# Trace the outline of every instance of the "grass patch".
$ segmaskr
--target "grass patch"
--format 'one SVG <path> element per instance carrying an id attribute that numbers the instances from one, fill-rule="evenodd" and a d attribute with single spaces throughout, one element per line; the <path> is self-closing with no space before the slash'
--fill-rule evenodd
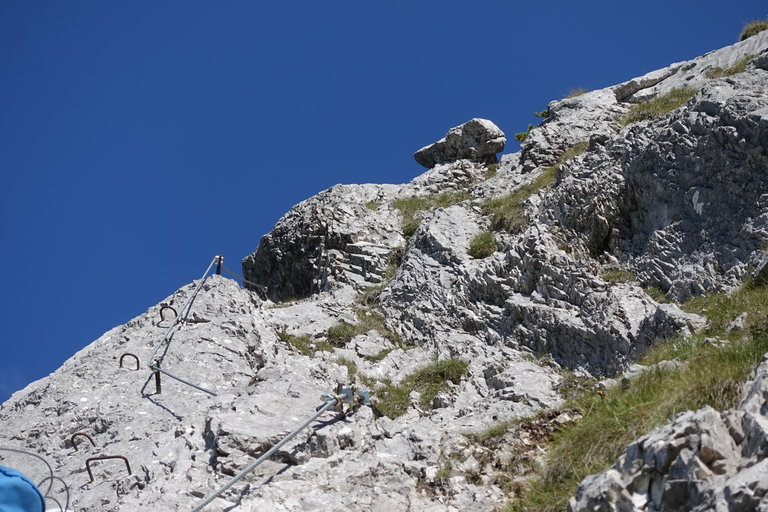
<path id="1" fill-rule="evenodd" d="M 348 371 L 348 376 L 351 383 L 353 383 L 358 373 L 357 366 L 355 362 L 349 359 L 343 357 L 339 357 L 336 362 L 340 365 L 346 367 Z"/>
<path id="2" fill-rule="evenodd" d="M 369 331 L 364 329 L 364 326 L 358 325 L 354 325 L 342 320 L 341 322 L 331 327 L 326 331 L 326 335 L 329 341 L 334 345 L 343 346 L 347 344 L 355 336 Z"/>
<path id="3" fill-rule="evenodd" d="M 457 385 L 467 373 L 468 363 L 458 360 L 450 359 L 433 363 L 422 368 L 407 376 L 397 386 L 387 381 L 376 390 L 377 401 L 376 406 L 382 413 L 393 419 L 404 414 L 410 405 L 409 395 L 413 390 L 421 393 L 420 405 L 426 409 L 434 398 L 440 391 L 446 389 L 448 380 Z"/>
<path id="4" fill-rule="evenodd" d="M 606 281 L 613 283 L 621 283 L 632 282 L 637 281 L 637 277 L 631 272 L 627 270 L 618 268 L 613 268 L 605 270 L 602 274 L 601 278 Z"/>
<path id="5" fill-rule="evenodd" d="M 592 392 L 582 393 L 565 406 L 577 409 L 583 415 L 582 419 L 557 431 L 550 445 L 546 464 L 520 498 L 509 504 L 508 511 L 558 511 L 565 510 L 568 498 L 574 495 L 580 482 L 588 475 L 603 471 L 613 465 L 627 445 L 659 425 L 667 423 L 685 410 L 695 410 L 707 405 L 722 410 L 734 407 L 740 399 L 741 386 L 768 350 L 768 329 L 763 319 L 768 316 L 768 287 L 756 288 L 745 286 L 732 294 L 714 294 L 694 299 L 682 306 L 687 312 L 710 314 L 710 326 L 689 340 L 676 339 L 653 350 L 645 359 L 645 363 L 676 357 L 686 363 L 676 370 L 657 369 L 645 372 L 624 389 L 620 386 L 609 390 L 601 397 Z M 744 331 L 731 336 L 732 343 L 718 346 L 702 341 L 709 336 L 726 337 L 724 327 L 743 311 L 748 312 L 747 325 L 750 334 L 745 341 L 735 341 L 744 335 Z"/>
<path id="6" fill-rule="evenodd" d="M 470 440 L 478 444 L 485 445 L 490 441 L 503 436 L 507 434 L 511 426 L 520 422 L 507 421 L 503 421 L 492 425 L 480 432 L 465 434 Z"/>
<path id="7" fill-rule="evenodd" d="M 493 254 L 496 250 L 497 246 L 493 236 L 493 233 L 489 231 L 485 231 L 478 234 L 470 241 L 470 244 L 468 250 L 468 254 L 474 258 L 479 259 L 485 258 Z"/>
<path id="8" fill-rule="evenodd" d="M 569 91 L 569 92 L 566 96 L 566 98 L 572 98 L 580 96 L 590 91 L 584 88 L 576 88 Z"/>
<path id="9" fill-rule="evenodd" d="M 472 195 L 466 190 L 460 190 L 458 191 L 446 192 L 438 195 L 420 196 L 411 196 L 407 198 L 396 199 L 392 202 L 392 206 L 396 209 L 400 210 L 403 216 L 403 222 L 402 227 L 404 236 L 409 239 L 418 228 L 422 220 L 417 215 L 418 212 L 432 210 L 439 207 L 448 207 L 457 204 L 466 200 L 472 199 Z"/>
<path id="10" fill-rule="evenodd" d="M 378 362 L 384 359 L 390 353 L 395 349 L 390 348 L 386 348 L 388 349 L 383 349 L 376 354 L 372 356 L 363 356 L 364 359 L 370 362 Z"/>
<path id="11" fill-rule="evenodd" d="M 395 333 L 386 326 L 386 320 L 383 314 L 376 311 L 371 311 L 365 308 L 357 308 L 355 310 L 358 322 L 354 325 L 343 320 L 334 326 L 330 327 L 326 332 L 326 336 L 330 345 L 335 346 L 342 347 L 352 340 L 355 336 L 366 333 L 372 330 L 376 331 L 398 347 L 405 347 L 406 343 Z"/>
<path id="12" fill-rule="evenodd" d="M 499 163 L 491 163 L 486 166 L 485 171 L 483 175 L 486 180 L 491 178 L 496 175 L 497 172 L 499 167 Z"/>
<path id="13" fill-rule="evenodd" d="M 574 157 L 583 154 L 587 149 L 589 145 L 589 141 L 584 141 L 578 142 L 566 149 L 564 153 L 560 156 L 556 165 L 560 165 L 564 163 Z"/>
<path id="14" fill-rule="evenodd" d="M 625 115 L 619 121 L 621 125 L 625 126 L 629 124 L 645 120 L 653 119 L 669 112 L 683 105 L 697 93 L 695 89 L 683 87 L 671 90 L 668 93 L 640 103 L 633 105 Z"/>
<path id="15" fill-rule="evenodd" d="M 709 78 L 718 78 L 731 76 L 745 71 L 748 63 L 757 56 L 752 54 L 747 54 L 733 64 L 726 70 L 719 67 L 714 67 L 707 70 L 705 76 Z"/>
<path id="16" fill-rule="evenodd" d="M 514 233 L 522 231 L 527 224 L 527 219 L 525 218 L 523 202 L 541 189 L 552 185 L 555 181 L 559 166 L 576 156 L 585 152 L 589 145 L 588 141 L 581 141 L 566 149 L 560 156 L 555 165 L 545 168 L 541 175 L 530 184 L 521 187 L 507 195 L 500 198 L 490 199 L 483 203 L 483 208 L 491 218 L 492 230 L 504 230 Z"/>
<path id="17" fill-rule="evenodd" d="M 365 206 L 370 210 L 376 210 L 384 203 L 377 201 L 370 201 L 365 204 Z"/>
<path id="18" fill-rule="evenodd" d="M 646 293 L 648 295 L 654 300 L 659 303 L 670 303 L 671 301 L 665 292 L 663 292 L 660 288 L 656 287 L 648 287 L 643 289 Z"/>
<path id="19" fill-rule="evenodd" d="M 300 353 L 305 356 L 312 357 L 319 351 L 333 351 L 333 346 L 326 341 L 315 340 L 309 336 L 305 335 L 300 336 L 289 334 L 284 330 L 278 332 L 278 339 L 288 344 L 294 348 Z"/>
<path id="20" fill-rule="evenodd" d="M 556 175 L 556 167 L 553 166 L 544 170 L 542 174 L 531 183 L 521 187 L 501 198 L 489 199 L 482 204 L 483 208 L 490 217 L 492 228 L 499 231 L 504 230 L 514 233 L 522 231 L 527 224 L 527 219 L 525 218 L 523 202 L 539 190 L 554 183 Z"/>
<path id="21" fill-rule="evenodd" d="M 744 27 L 740 35 L 739 41 L 742 41 L 759 33 L 763 31 L 768 30 L 768 19 L 766 20 L 758 20 L 747 23 Z"/>

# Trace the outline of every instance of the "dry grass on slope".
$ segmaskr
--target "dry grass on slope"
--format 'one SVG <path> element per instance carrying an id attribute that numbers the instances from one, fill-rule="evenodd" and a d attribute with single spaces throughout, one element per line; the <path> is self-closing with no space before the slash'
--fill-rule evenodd
<path id="1" fill-rule="evenodd" d="M 732 294 L 714 294 L 694 299 L 682 306 L 686 311 L 707 315 L 711 323 L 706 330 L 688 339 L 676 338 L 656 348 L 642 361 L 648 364 L 674 357 L 683 364 L 676 370 L 656 369 L 647 372 L 624 387 L 618 386 L 608 391 L 602 396 L 592 391 L 583 392 L 565 406 L 580 412 L 583 416 L 579 421 L 562 427 L 555 435 L 548 448 L 547 462 L 530 485 L 508 505 L 507 511 L 564 511 L 569 498 L 575 494 L 579 483 L 588 475 L 604 471 L 614 464 L 627 445 L 658 426 L 667 423 L 684 411 L 698 409 L 706 405 L 722 410 L 734 407 L 740 399 L 741 387 L 768 349 L 768 287 L 751 287 L 746 285 Z M 726 334 L 725 327 L 742 312 L 748 313 L 745 329 Z M 710 343 L 707 338 L 719 338 L 726 343 Z"/>

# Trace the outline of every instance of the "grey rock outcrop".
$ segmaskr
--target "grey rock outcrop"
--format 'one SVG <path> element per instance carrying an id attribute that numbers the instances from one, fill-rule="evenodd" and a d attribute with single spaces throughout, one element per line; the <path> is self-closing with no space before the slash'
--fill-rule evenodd
<path id="1" fill-rule="evenodd" d="M 399 187 L 392 185 L 338 185 L 300 203 L 280 219 L 272 232 L 263 237 L 256 252 L 246 258 L 243 263 L 244 277 L 263 286 L 268 297 L 276 301 L 300 298 L 331 289 L 335 283 L 355 283 L 360 287 L 382 282 L 386 269 L 388 255 L 392 249 L 403 244 L 398 213 L 383 202 L 390 202 Z"/>
<path id="2" fill-rule="evenodd" d="M 488 471 L 515 458 L 514 449 L 540 451 L 530 432 L 510 432 L 513 447 L 493 451 L 477 445 L 470 434 L 559 405 L 563 367 L 594 376 L 620 374 L 659 340 L 700 328 L 707 320 L 653 300 L 643 287 L 656 286 L 675 300 L 731 288 L 765 259 L 761 251 L 768 239 L 768 33 L 612 87 L 551 103 L 549 119 L 532 130 L 519 153 L 495 158 L 506 140 L 493 122 L 477 118 L 451 130 L 444 139 L 417 152 L 416 159 L 430 169 L 403 185 L 337 185 L 293 207 L 242 263 L 249 290 L 216 275 L 206 280 L 185 324 L 173 336 L 161 368 L 217 393 L 213 397 L 166 377 L 159 395 L 145 362 L 164 335 L 158 305 L 93 342 L 47 378 L 32 384 L 0 406 L 0 442 L 32 450 L 48 459 L 74 490 L 74 511 L 145 510 L 149 502 L 158 510 L 187 511 L 315 411 L 321 394 L 344 384 L 373 388 L 379 401 L 435 363 L 454 362 L 463 370 L 460 378 L 446 378 L 434 395 L 414 387 L 403 392 L 398 406 L 403 414 L 391 419 L 365 407 L 344 414 L 328 413 L 212 504 L 210 510 L 489 510 L 506 501 L 505 487 Z M 766 465 L 768 363 L 763 364 L 739 409 L 723 413 L 708 409 L 687 413 L 672 424 L 636 441 L 612 470 L 588 480 L 572 503 L 573 510 L 677 510 L 686 502 L 700 510 L 725 504 L 768 511 L 764 480 Z M 685 105 L 651 120 L 624 125 L 619 121 L 633 104 L 685 85 L 698 89 Z M 98 454 L 126 456 L 134 471 L 130 476 L 119 464 L 97 463 L 94 482 L 88 482 L 83 458 Z M 714 67 L 726 68 L 745 58 L 752 59 L 743 72 L 712 79 Z M 74 449 L 68 438 L 78 430 L 91 434 L 97 446 Z M 140 371 L 118 367 L 116 361 L 126 351 L 140 357 Z M 172 305 L 182 305 L 195 287 L 189 284 L 165 300 Z M 548 432 L 572 416 L 565 412 L 541 428 Z"/>
<path id="3" fill-rule="evenodd" d="M 721 413 L 709 407 L 684 413 L 673 422 L 639 439 L 628 447 L 614 466 L 606 472 L 588 477 L 581 483 L 578 493 L 570 502 L 568 510 L 572 512 L 587 511 L 710 511 L 768 511 L 768 458 L 768 357 L 757 368 L 752 382 L 738 408 Z"/>
<path id="4" fill-rule="evenodd" d="M 427 168 L 432 168 L 436 165 L 466 159 L 487 163 L 496 161 L 496 154 L 503 151 L 506 140 L 504 133 L 491 121 L 485 119 L 475 118 L 463 124 L 450 129 L 444 138 L 417 151 L 414 156 L 417 162 Z"/>

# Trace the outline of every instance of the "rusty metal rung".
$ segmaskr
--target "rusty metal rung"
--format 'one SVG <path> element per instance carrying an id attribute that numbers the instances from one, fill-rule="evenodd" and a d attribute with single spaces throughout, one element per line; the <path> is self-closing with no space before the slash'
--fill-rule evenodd
<path id="1" fill-rule="evenodd" d="M 161 306 L 160 313 L 159 311 L 160 317 L 160 323 L 164 322 L 166 320 L 163 313 L 164 311 L 169 310 L 173 311 L 175 317 L 178 317 L 178 313 L 176 309 L 166 303 L 162 303 Z"/>
<path id="2" fill-rule="evenodd" d="M 123 361 L 126 356 L 130 356 L 134 358 L 136 362 L 136 370 L 140 370 L 140 364 L 138 356 L 132 353 L 125 353 L 120 356 L 119 364 L 120 368 L 124 367 L 123 366 Z"/>
<path id="3" fill-rule="evenodd" d="M 95 447 L 96 446 L 94 441 L 90 435 L 84 432 L 77 432 L 73 434 L 72 435 L 70 439 L 71 443 L 77 452 L 78 451 L 79 451 L 76 443 L 75 442 L 76 437 L 81 436 L 86 438 L 90 441 L 91 445 Z"/>
<path id="4" fill-rule="evenodd" d="M 90 479 L 91 484 L 94 480 L 93 474 L 90 465 L 91 462 L 99 460 L 117 459 L 121 459 L 125 462 L 129 475 L 133 474 L 132 473 L 129 462 L 128 462 L 127 458 L 121 455 L 110 455 L 106 456 L 101 456 L 93 457 L 86 459 L 86 468 L 88 472 Z"/>

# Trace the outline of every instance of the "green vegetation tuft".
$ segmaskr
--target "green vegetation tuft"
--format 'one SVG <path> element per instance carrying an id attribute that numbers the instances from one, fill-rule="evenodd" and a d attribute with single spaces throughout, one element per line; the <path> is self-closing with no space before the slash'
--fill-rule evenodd
<path id="1" fill-rule="evenodd" d="M 566 98 L 572 98 L 580 96 L 588 92 L 589 92 L 589 90 L 582 88 L 576 88 L 569 91 L 569 92 L 566 96 Z"/>
<path id="2" fill-rule="evenodd" d="M 625 125 L 632 123 L 655 118 L 667 113 L 683 105 L 697 93 L 695 89 L 682 87 L 684 88 L 673 89 L 668 93 L 640 103 L 633 105 L 625 115 L 620 120 L 620 124 Z"/>
<path id="3" fill-rule="evenodd" d="M 529 124 L 527 130 L 524 132 L 520 132 L 515 134 L 514 138 L 521 143 L 523 143 L 526 139 L 529 134 L 534 127 L 533 125 Z"/>
<path id="4" fill-rule="evenodd" d="M 492 228 L 499 231 L 504 230 L 514 233 L 520 232 L 527 224 L 527 219 L 525 218 L 523 202 L 539 190 L 554 183 L 557 169 L 553 166 L 544 170 L 542 174 L 531 183 L 521 187 L 501 198 L 489 199 L 483 203 L 483 209 L 490 215 Z"/>
<path id="5" fill-rule="evenodd" d="M 365 206 L 369 209 L 372 210 L 376 210 L 384 203 L 377 201 L 368 201 Z"/>
<path id="6" fill-rule="evenodd" d="M 756 55 L 751 54 L 747 54 L 733 64 L 726 70 L 719 67 L 714 67 L 707 70 L 705 76 L 709 78 L 718 78 L 731 76 L 745 71 L 748 63 L 756 57 Z"/>
<path id="7" fill-rule="evenodd" d="M 365 330 L 365 326 L 359 325 L 354 325 L 342 320 L 341 322 L 331 327 L 326 331 L 326 335 L 329 341 L 333 344 L 341 347 L 347 344 L 355 336 L 369 331 Z"/>
<path id="8" fill-rule="evenodd" d="M 413 390 L 421 393 L 420 405 L 427 408 L 435 396 L 447 387 L 447 381 L 458 384 L 467 373 L 468 363 L 454 359 L 450 359 L 433 363 L 422 368 L 407 376 L 397 386 L 387 381 L 374 391 L 378 398 L 375 405 L 384 414 L 393 419 L 404 414 L 410 405 L 409 395 Z"/>
<path id="9" fill-rule="evenodd" d="M 637 277 L 631 272 L 625 269 L 617 268 L 611 268 L 604 271 L 601 276 L 603 280 L 613 283 L 621 283 L 632 282 L 637 281 Z"/>
<path id="10" fill-rule="evenodd" d="M 290 334 L 283 330 L 278 333 L 278 339 L 290 345 L 303 355 L 310 357 L 312 357 L 319 351 L 333 351 L 333 346 L 326 341 L 314 340 L 310 336 L 304 335 L 299 336 Z"/>
<path id="11" fill-rule="evenodd" d="M 484 173 L 484 177 L 485 179 L 489 179 L 494 176 L 495 176 L 497 172 L 499 167 L 499 163 L 495 162 L 497 163 L 492 163 L 487 165 Z"/>
<path id="12" fill-rule="evenodd" d="M 348 371 L 348 376 L 351 384 L 353 383 L 358 373 L 357 366 L 355 362 L 349 359 L 343 357 L 339 357 L 336 362 L 340 365 L 346 367 Z"/>
<path id="13" fill-rule="evenodd" d="M 470 242 L 468 250 L 468 254 L 474 258 L 479 259 L 485 258 L 493 254 L 496 250 L 497 246 L 492 232 L 488 231 L 484 231 L 476 235 Z"/>
<path id="14" fill-rule="evenodd" d="M 503 436 L 507 434 L 511 426 L 520 422 L 505 421 L 500 422 L 490 426 L 481 432 L 477 433 L 470 433 L 466 435 L 469 439 L 478 444 L 485 445 L 490 441 Z"/>
<path id="15" fill-rule="evenodd" d="M 534 112 L 535 117 L 546 118 L 550 117 L 551 113 L 549 109 L 546 109 L 540 112 Z"/>
<path id="16" fill-rule="evenodd" d="M 589 145 L 589 141 L 580 141 L 571 146 L 565 150 L 563 154 L 560 156 L 556 165 L 560 165 L 564 163 L 574 157 L 583 154 L 587 150 Z"/>
<path id="17" fill-rule="evenodd" d="M 757 20 L 746 24 L 741 32 L 739 41 L 742 41 L 759 33 L 763 31 L 768 30 L 768 19 L 766 20 Z"/>
<path id="18" fill-rule="evenodd" d="M 676 338 L 654 349 L 642 362 L 648 364 L 675 357 L 684 364 L 675 370 L 658 368 L 647 372 L 625 386 L 617 386 L 601 396 L 591 391 L 581 392 L 565 406 L 577 409 L 583 416 L 579 421 L 564 427 L 554 435 L 544 467 L 521 496 L 508 505 L 508 511 L 563 511 L 570 496 L 574 495 L 580 482 L 587 476 L 606 470 L 616 461 L 625 447 L 654 428 L 671 420 L 684 411 L 710 406 L 720 410 L 734 407 L 740 399 L 741 386 L 768 350 L 768 325 L 764 319 L 768 317 L 768 287 L 755 288 L 745 285 L 731 295 L 721 293 L 695 298 L 682 306 L 685 311 L 709 315 L 710 325 L 706 330 L 688 339 Z M 741 312 L 748 312 L 747 325 L 744 331 L 727 335 L 723 329 Z M 729 339 L 730 343 L 715 345 L 705 342 L 706 337 Z"/>
<path id="19" fill-rule="evenodd" d="M 394 350 L 391 348 L 386 348 L 388 349 L 383 349 L 376 354 L 372 356 L 364 356 L 364 360 L 365 359 L 370 362 L 378 362 L 382 360 Z"/>
<path id="20" fill-rule="evenodd" d="M 491 218 L 492 229 L 499 231 L 504 230 L 514 233 L 520 232 L 527 224 L 527 219 L 525 219 L 523 202 L 535 193 L 545 187 L 551 186 L 555 181 L 559 167 L 568 160 L 585 152 L 588 147 L 588 141 L 580 141 L 564 151 L 555 165 L 545 168 L 540 176 L 530 184 L 521 187 L 507 195 L 500 198 L 486 200 L 481 206 Z"/>
<path id="21" fill-rule="evenodd" d="M 643 290 L 654 300 L 659 303 L 670 303 L 671 301 L 665 292 L 663 292 L 660 288 L 656 287 L 648 287 Z"/>
<path id="22" fill-rule="evenodd" d="M 392 206 L 401 211 L 403 218 L 403 223 L 402 227 L 404 236 L 409 239 L 419 227 L 421 220 L 416 214 L 420 211 L 431 210 L 440 207 L 444 208 L 473 198 L 467 190 L 459 190 L 458 191 L 446 192 L 438 195 L 420 196 L 411 196 L 407 198 L 396 199 L 392 202 Z"/>
<path id="23" fill-rule="evenodd" d="M 357 318 L 357 324 L 352 324 L 342 320 L 336 325 L 331 327 L 326 331 L 326 335 L 329 345 L 339 347 L 343 347 L 356 336 L 374 330 L 399 347 L 405 347 L 406 343 L 395 333 L 386 326 L 386 320 L 383 314 L 364 308 L 360 307 L 355 310 Z"/>

